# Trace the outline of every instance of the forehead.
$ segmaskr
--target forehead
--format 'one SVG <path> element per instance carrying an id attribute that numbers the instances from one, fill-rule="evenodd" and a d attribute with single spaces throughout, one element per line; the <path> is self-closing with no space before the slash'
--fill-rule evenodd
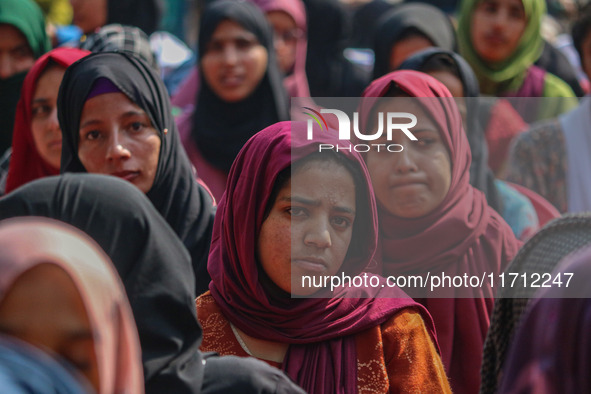
<path id="1" fill-rule="evenodd" d="M 66 70 L 64 67 L 57 65 L 53 65 L 46 69 L 40 76 L 37 81 L 36 88 L 36 93 L 43 90 L 51 89 L 55 89 L 55 94 L 57 97 L 59 86 L 64 75 Z"/>
<path id="2" fill-rule="evenodd" d="M 464 92 L 462 81 L 455 75 L 451 72 L 446 70 L 438 70 L 434 71 L 429 71 L 428 74 L 432 76 L 446 86 L 446 87 L 454 97 L 464 97 L 465 93 Z"/>
<path id="3" fill-rule="evenodd" d="M 313 198 L 329 198 L 332 203 L 336 203 L 336 201 L 346 201 L 354 203 L 355 195 L 355 186 L 353 177 L 349 171 L 341 164 L 330 160 L 312 159 L 296 167 L 292 171 L 291 186 L 291 193 L 295 195 L 304 194 Z"/>
<path id="4" fill-rule="evenodd" d="M 270 11 L 266 13 L 266 15 L 270 22 L 274 27 L 295 28 L 296 26 L 296 22 L 294 18 L 285 11 L 279 10 L 273 10 L 275 11 Z"/>
<path id="5" fill-rule="evenodd" d="M 230 40 L 239 37 L 255 37 L 254 34 L 243 27 L 238 23 L 234 21 L 229 19 L 225 19 L 220 22 L 217 26 L 212 35 L 209 41 L 217 41 Z"/>
<path id="6" fill-rule="evenodd" d="M 23 45 L 29 46 L 28 42 L 26 38 L 22 32 L 12 25 L 0 23 L 0 49 L 7 49 L 16 48 Z"/>
<path id="7" fill-rule="evenodd" d="M 437 98 L 396 97 L 385 97 L 380 99 L 378 103 L 374 107 L 373 113 L 377 116 L 378 113 L 384 113 L 383 117 L 386 117 L 387 112 L 398 112 L 409 113 L 415 115 L 417 119 L 417 125 L 435 125 L 432 118 L 425 109 L 423 105 L 427 104 L 431 100 L 437 100 Z M 409 121 L 401 118 L 400 123 L 406 123 Z M 419 100 L 423 100 L 422 104 Z M 384 118 L 385 122 L 388 120 Z"/>
<path id="8" fill-rule="evenodd" d="M 145 112 L 127 97 L 124 93 L 118 92 L 114 92 L 112 93 L 107 93 L 98 95 L 87 100 L 84 105 L 82 113 L 82 117 L 91 116 L 103 116 L 113 118 L 118 114 L 132 110 L 143 113 Z"/>
<path id="9" fill-rule="evenodd" d="M 491 4 L 500 5 L 524 9 L 524 6 L 522 0 L 482 0 L 477 4 Z"/>

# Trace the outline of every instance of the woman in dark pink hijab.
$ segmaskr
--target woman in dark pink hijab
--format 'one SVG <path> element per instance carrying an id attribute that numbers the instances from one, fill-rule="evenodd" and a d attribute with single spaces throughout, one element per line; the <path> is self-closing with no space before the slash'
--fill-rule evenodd
<path id="1" fill-rule="evenodd" d="M 392 111 L 413 113 L 417 118 L 417 125 L 411 129 L 418 141 L 412 141 L 400 132 L 393 132 L 391 143 L 399 143 L 404 149 L 399 153 L 385 153 L 372 150 L 364 155 L 371 176 L 378 205 L 381 248 L 381 273 L 385 275 L 462 276 L 498 276 L 512 259 L 521 245 L 503 219 L 489 206 L 483 193 L 469 184 L 471 154 L 467 138 L 462 128 L 461 116 L 451 95 L 445 86 L 429 75 L 413 71 L 396 71 L 374 81 L 365 90 L 360 108 L 361 124 L 370 131 L 376 122 L 376 113 Z M 442 358 L 455 393 L 478 393 L 482 350 L 494 301 L 495 289 L 488 280 L 483 280 L 480 287 L 448 285 L 432 293 L 414 293 L 408 288 L 409 294 L 426 306 L 433 317 L 438 334 Z M 386 101 L 377 101 L 376 97 L 391 97 Z"/>
<path id="2" fill-rule="evenodd" d="M 218 206 L 208 266 L 212 279 L 210 291 L 197 299 L 197 313 L 204 330 L 202 350 L 242 356 L 254 356 L 282 369 L 309 393 L 396 392 L 449 392 L 449 386 L 437 351 L 429 315 L 426 310 L 399 289 L 387 287 L 383 278 L 368 273 L 368 287 L 343 286 L 333 290 L 322 286 L 306 285 L 301 281 L 306 275 L 317 280 L 329 275 L 357 276 L 372 261 L 377 244 L 376 206 L 367 170 L 360 156 L 354 152 L 318 152 L 318 143 L 337 143 L 335 132 L 314 127 L 314 140 L 308 140 L 305 122 L 280 122 L 261 131 L 249 140 L 236 159 L 229 174 L 227 189 Z M 341 145 L 350 147 L 349 141 L 338 141 Z"/>

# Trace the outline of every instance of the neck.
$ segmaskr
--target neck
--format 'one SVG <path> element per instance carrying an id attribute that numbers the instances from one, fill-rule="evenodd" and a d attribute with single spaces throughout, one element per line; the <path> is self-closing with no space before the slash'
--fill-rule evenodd
<path id="1" fill-rule="evenodd" d="M 288 344 L 269 341 L 253 337 L 248 335 L 238 328 L 233 325 L 231 325 L 233 331 L 237 339 L 248 354 L 256 358 L 277 363 L 282 363 L 288 350 Z"/>

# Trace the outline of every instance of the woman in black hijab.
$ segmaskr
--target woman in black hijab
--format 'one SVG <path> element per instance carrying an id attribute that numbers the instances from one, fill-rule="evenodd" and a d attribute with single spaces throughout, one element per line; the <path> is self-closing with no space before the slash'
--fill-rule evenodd
<path id="1" fill-rule="evenodd" d="M 432 46 L 451 51 L 455 51 L 457 46 L 454 28 L 448 16 L 439 9 L 431 5 L 422 3 L 412 3 L 399 5 L 379 19 L 374 33 L 373 46 L 375 57 L 373 73 L 374 80 L 398 68 L 405 59 L 413 53 L 425 48 Z M 394 53 L 396 46 L 400 46 L 400 53 Z M 405 41 L 408 42 L 408 48 L 401 47 Z"/>
<path id="2" fill-rule="evenodd" d="M 409 57 L 401 64 L 400 69 L 407 69 L 424 72 L 431 75 L 445 84 L 456 99 L 462 115 L 472 155 L 470 170 L 470 183 L 485 194 L 488 204 L 500 214 L 508 223 L 518 238 L 525 239 L 532 235 L 538 228 L 537 216 L 533 207 L 527 198 L 504 182 L 496 179 L 488 164 L 488 150 L 483 125 L 482 127 L 480 112 L 490 110 L 479 97 L 480 91 L 477 79 L 469 64 L 457 53 L 437 48 L 428 48 Z M 453 85 L 453 79 L 459 82 Z"/>
<path id="3" fill-rule="evenodd" d="M 58 97 L 58 116 L 63 135 L 61 172 L 87 172 L 79 156 L 79 148 L 81 140 L 79 132 L 83 109 L 90 93 L 105 86 L 112 88 L 122 93 L 136 106 L 147 115 L 159 139 L 159 151 L 155 152 L 158 164 L 149 171 L 155 172 L 151 187 L 145 191 L 148 198 L 181 240 L 190 253 L 196 280 L 196 295 L 207 290 L 210 279 L 206 268 L 214 214 L 212 199 L 207 190 L 196 182 L 193 169 L 181 145 L 176 126 L 171 113 L 170 103 L 166 89 L 160 78 L 146 62 L 123 53 L 94 53 L 69 67 L 63 79 Z"/>
<path id="4" fill-rule="evenodd" d="M 300 389 L 278 370 L 256 360 L 246 360 L 235 357 L 217 357 L 199 352 L 203 333 L 196 317 L 194 283 L 189 255 L 176 235 L 141 192 L 136 187 L 114 177 L 92 174 L 66 174 L 61 176 L 48 177 L 27 184 L 0 200 L 0 220 L 20 216 L 38 216 L 52 218 L 73 225 L 93 238 L 112 260 L 123 282 L 137 326 L 141 345 L 146 393 L 204 393 L 221 393 L 239 390 L 244 393 L 303 393 Z"/>
<path id="5" fill-rule="evenodd" d="M 202 15 L 198 41 L 199 82 L 194 111 L 191 117 L 178 122 L 184 145 L 192 162 L 198 170 L 200 176 L 211 189 L 215 198 L 220 198 L 223 193 L 228 172 L 234 159 L 246 141 L 257 132 L 276 122 L 289 119 L 289 106 L 288 97 L 283 85 L 283 79 L 275 55 L 272 30 L 261 10 L 252 3 L 224 0 L 213 3 L 207 7 Z"/>

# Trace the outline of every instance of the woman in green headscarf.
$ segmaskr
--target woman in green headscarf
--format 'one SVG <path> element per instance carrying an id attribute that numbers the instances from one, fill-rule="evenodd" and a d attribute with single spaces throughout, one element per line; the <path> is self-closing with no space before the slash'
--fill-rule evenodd
<path id="1" fill-rule="evenodd" d="M 20 95 L 20 89 L 27 72 L 37 58 L 51 49 L 50 42 L 45 31 L 45 22 L 42 12 L 35 2 L 31 0 L 0 0 L 0 155 L 11 145 L 14 117 L 17 102 Z"/>
<path id="2" fill-rule="evenodd" d="M 458 28 L 458 37 L 461 54 L 470 64 L 478 77 L 482 94 L 504 97 L 575 97 L 572 90 L 564 81 L 533 64 L 542 53 L 544 43 L 540 31 L 543 16 L 546 12 L 545 0 L 463 0 L 459 11 Z M 571 100 L 541 101 L 535 113 L 530 112 L 521 114 L 528 121 L 553 117 L 576 105 L 576 99 Z"/>

